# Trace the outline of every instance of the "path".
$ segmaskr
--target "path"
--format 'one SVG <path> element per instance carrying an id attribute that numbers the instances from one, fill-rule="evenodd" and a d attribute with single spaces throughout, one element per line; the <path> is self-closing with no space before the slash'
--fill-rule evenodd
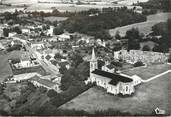
<path id="1" fill-rule="evenodd" d="M 142 82 L 146 83 L 151 81 L 162 76 L 171 72 L 171 70 L 167 70 L 169 71 L 166 71 L 162 73 L 152 77 L 146 80 L 142 80 Z"/>

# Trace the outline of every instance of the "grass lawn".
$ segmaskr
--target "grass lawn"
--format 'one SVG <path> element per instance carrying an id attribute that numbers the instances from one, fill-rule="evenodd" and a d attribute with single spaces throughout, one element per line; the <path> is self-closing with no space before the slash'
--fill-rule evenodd
<path id="1" fill-rule="evenodd" d="M 105 110 L 109 108 L 111 108 L 115 110 L 119 110 L 122 112 L 128 112 L 132 114 L 145 115 L 151 115 L 155 108 L 159 107 L 160 109 L 164 109 L 167 113 L 168 115 L 171 111 L 171 93 L 169 93 L 171 90 L 171 85 L 170 87 L 171 79 L 170 81 L 171 74 L 166 74 L 166 75 L 162 77 L 145 84 L 140 85 L 136 87 L 136 91 L 134 95 L 131 97 L 127 97 L 123 98 L 118 96 L 115 96 L 108 94 L 102 89 L 95 87 L 90 89 L 74 99 L 67 103 L 61 106 L 60 108 L 65 109 L 69 109 L 84 110 L 92 113 L 96 110 Z"/>
<path id="2" fill-rule="evenodd" d="M 171 69 L 171 65 L 165 64 L 157 64 L 159 65 L 154 65 L 146 67 L 141 67 L 128 70 L 123 71 L 121 72 L 130 76 L 135 75 L 135 74 L 139 76 L 143 79 L 145 80 L 150 78 L 154 76 L 164 72 Z"/>

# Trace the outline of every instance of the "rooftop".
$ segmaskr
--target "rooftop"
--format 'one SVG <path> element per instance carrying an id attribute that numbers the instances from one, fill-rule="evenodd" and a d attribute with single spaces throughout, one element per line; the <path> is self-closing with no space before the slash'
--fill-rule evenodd
<path id="1" fill-rule="evenodd" d="M 112 79 L 109 84 L 115 85 L 119 83 L 120 82 L 129 83 L 127 82 L 132 82 L 133 80 L 127 77 L 122 76 L 118 74 L 115 74 L 100 70 L 97 69 L 95 70 L 91 73 L 98 75 Z"/>
<path id="2" fill-rule="evenodd" d="M 43 79 L 42 80 L 39 76 L 35 75 L 32 79 L 31 77 L 31 80 L 36 81 L 41 84 L 50 88 L 54 86 L 55 85 L 57 84 L 49 80 Z"/>

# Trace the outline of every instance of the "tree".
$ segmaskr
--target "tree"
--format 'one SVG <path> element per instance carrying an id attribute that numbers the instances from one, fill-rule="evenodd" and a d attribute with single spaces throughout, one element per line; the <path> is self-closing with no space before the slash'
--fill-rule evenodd
<path id="1" fill-rule="evenodd" d="M 6 37 L 10 36 L 9 35 L 10 30 L 6 28 L 4 28 L 3 31 L 3 35 Z"/>
<path id="2" fill-rule="evenodd" d="M 67 70 L 68 69 L 64 66 L 62 66 L 59 68 L 59 72 L 62 74 L 64 74 Z"/>
<path id="3" fill-rule="evenodd" d="M 18 27 L 14 27 L 13 31 L 17 33 L 17 34 L 21 34 L 22 32 L 20 28 Z"/>
<path id="4" fill-rule="evenodd" d="M 81 62 L 82 64 L 83 60 L 82 56 L 78 53 L 72 53 L 74 54 L 70 55 L 70 57 L 69 57 L 72 62 L 71 67 L 72 65 L 75 69 Z"/>
<path id="5" fill-rule="evenodd" d="M 119 40 L 121 39 L 120 32 L 118 30 L 115 35 L 115 38 Z"/>
<path id="6" fill-rule="evenodd" d="M 53 29 L 53 33 L 56 35 L 59 35 L 64 33 L 64 32 L 63 28 L 59 27 L 61 28 L 58 27 L 56 27 Z"/>
<path id="7" fill-rule="evenodd" d="M 47 96 L 51 98 L 57 96 L 57 92 L 51 89 L 51 90 L 48 91 Z"/>
<path id="8" fill-rule="evenodd" d="M 3 94 L 3 87 L 0 83 L 0 95 Z"/>
<path id="9" fill-rule="evenodd" d="M 136 67 L 144 66 L 143 62 L 139 61 L 136 62 L 136 64 L 135 62 L 133 66 Z"/>
<path id="10" fill-rule="evenodd" d="M 140 49 L 140 45 L 139 42 L 141 38 L 140 33 L 139 35 L 139 30 L 137 28 L 133 28 L 129 30 L 126 32 L 126 37 L 128 40 L 128 50 L 134 49 L 138 50 L 136 49 Z"/>
<path id="11" fill-rule="evenodd" d="M 12 59 L 11 62 L 13 64 L 20 63 L 20 59 L 18 58 L 14 59 Z"/>
<path id="12" fill-rule="evenodd" d="M 60 59 L 64 57 L 60 54 L 60 53 L 56 53 L 54 57 L 56 59 Z"/>
<path id="13" fill-rule="evenodd" d="M 150 51 L 150 47 L 147 45 L 146 45 L 141 49 L 144 51 Z"/>

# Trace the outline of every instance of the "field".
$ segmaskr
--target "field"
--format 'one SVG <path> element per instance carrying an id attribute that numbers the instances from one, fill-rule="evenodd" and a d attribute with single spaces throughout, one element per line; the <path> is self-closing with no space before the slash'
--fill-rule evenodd
<path id="1" fill-rule="evenodd" d="M 161 22 L 166 22 L 168 18 L 171 18 L 171 13 L 159 13 L 157 14 L 148 16 L 147 19 L 147 21 L 145 22 L 140 23 L 136 23 L 134 24 L 121 27 L 118 27 L 114 29 L 110 29 L 109 32 L 111 35 L 111 36 L 115 36 L 116 32 L 119 31 L 120 33 L 120 35 L 124 36 L 126 33 L 126 31 L 134 27 L 134 28 L 138 28 L 140 32 L 140 33 L 149 34 L 151 32 L 152 26 L 153 26 L 158 23 Z"/>
<path id="2" fill-rule="evenodd" d="M 136 87 L 136 91 L 134 95 L 131 97 L 127 97 L 123 98 L 118 96 L 115 96 L 108 94 L 102 89 L 95 87 L 90 89 L 74 99 L 67 103 L 61 106 L 60 108 L 65 109 L 69 109 L 84 110 L 88 112 L 92 113 L 97 110 L 106 110 L 110 108 L 116 110 L 118 110 L 122 112 L 128 112 L 132 114 L 133 115 L 152 115 L 153 112 L 154 114 L 154 109 L 158 107 L 161 109 L 165 110 L 168 115 L 171 111 L 171 94 L 169 93 L 171 90 L 171 85 L 170 87 L 171 79 L 170 81 L 171 74 L 167 74 L 162 77 L 145 84 L 140 85 Z"/>
<path id="3" fill-rule="evenodd" d="M 130 76 L 135 75 L 135 74 L 139 76 L 143 79 L 145 80 L 157 75 L 171 69 L 171 65 L 165 64 L 160 64 L 158 65 L 154 65 L 146 67 L 141 67 L 133 69 L 123 71 L 122 73 L 126 74 Z"/>
<path id="4" fill-rule="evenodd" d="M 63 21 L 67 19 L 67 17 L 56 17 L 53 16 L 49 17 L 45 17 L 44 20 L 47 21 L 53 22 L 56 21 Z"/>

